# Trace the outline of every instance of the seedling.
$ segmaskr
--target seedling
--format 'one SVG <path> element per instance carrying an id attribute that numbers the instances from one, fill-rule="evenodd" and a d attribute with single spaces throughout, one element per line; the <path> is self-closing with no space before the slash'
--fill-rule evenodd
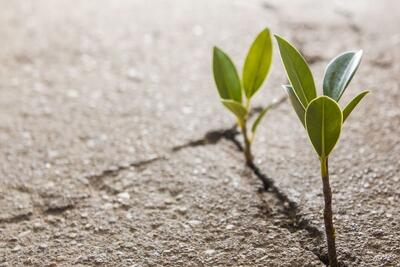
<path id="1" fill-rule="evenodd" d="M 247 165 L 253 165 L 253 157 L 251 151 L 251 144 L 254 138 L 258 126 L 262 119 L 273 104 L 270 105 L 261 111 L 253 123 L 249 132 L 247 123 L 251 106 L 251 99 L 260 88 L 264 81 L 269 71 L 272 60 L 272 41 L 269 29 L 267 27 L 256 37 L 249 50 L 243 67 L 242 80 L 240 80 L 238 73 L 234 64 L 227 54 L 215 46 L 213 52 L 213 71 L 215 81 L 222 104 L 236 116 L 238 125 L 243 133 L 244 143 L 244 153 Z"/>
<path id="2" fill-rule="evenodd" d="M 283 64 L 285 68 L 290 84 L 282 86 L 287 92 L 292 105 L 296 113 L 307 132 L 312 144 L 320 159 L 324 198 L 325 203 L 324 214 L 325 229 L 327 240 L 329 262 L 330 266 L 338 266 L 335 242 L 335 232 L 333 224 L 332 205 L 332 194 L 329 180 L 328 161 L 329 155 L 334 148 L 339 138 L 343 124 L 353 110 L 366 94 L 370 93 L 367 91 L 363 91 L 351 100 L 343 110 L 339 107 L 338 102 L 349 84 L 357 69 L 360 63 L 362 55 L 362 51 L 350 52 L 346 52 L 333 59 L 326 67 L 323 83 L 323 96 L 317 97 L 316 90 L 313 77 L 309 67 L 300 53 L 288 42 L 279 36 L 275 36 L 277 40 Z"/>

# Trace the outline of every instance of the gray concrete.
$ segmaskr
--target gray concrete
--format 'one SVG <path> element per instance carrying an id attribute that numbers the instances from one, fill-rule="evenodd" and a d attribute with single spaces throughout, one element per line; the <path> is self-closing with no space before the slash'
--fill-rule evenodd
<path id="1" fill-rule="evenodd" d="M 172 148 L 203 138 L 207 132 L 230 128 L 235 119 L 219 104 L 211 73 L 211 47 L 217 44 L 230 54 L 240 69 L 249 45 L 256 33 L 266 26 L 293 41 L 312 63 L 312 70 L 320 87 L 324 67 L 331 58 L 342 51 L 362 48 L 366 52 L 360 69 L 342 100 L 344 104 L 359 91 L 366 89 L 373 91 L 347 121 L 340 142 L 330 159 L 339 257 L 342 263 L 351 266 L 400 266 L 399 183 L 399 64 L 398 2 L 394 1 L 334 1 L 328 4 L 317 1 L 192 1 L 46 1 L 22 1 L 0 2 L 0 153 L 0 266 L 69 266 L 74 265 L 139 266 L 323 266 L 326 252 L 323 237 L 321 186 L 317 160 L 305 133 L 288 103 L 272 111 L 261 125 L 254 144 L 257 167 L 274 180 L 284 196 L 297 205 L 297 210 L 283 202 L 272 192 L 259 192 L 260 182 L 243 164 L 242 156 L 233 143 L 223 138 L 214 144 L 189 147 L 173 152 Z M 287 82 L 276 50 L 274 66 L 262 92 L 257 95 L 254 105 L 264 105 L 283 94 L 279 84 Z"/>

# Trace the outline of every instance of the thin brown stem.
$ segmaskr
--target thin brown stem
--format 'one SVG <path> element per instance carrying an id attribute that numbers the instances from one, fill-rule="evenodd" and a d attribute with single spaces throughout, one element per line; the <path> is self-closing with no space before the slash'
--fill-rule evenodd
<path id="1" fill-rule="evenodd" d="M 329 176 L 328 162 L 328 158 L 321 158 L 321 174 L 323 186 L 324 200 L 325 201 L 324 216 L 325 229 L 327 241 L 328 250 L 329 266 L 334 267 L 339 267 L 337 259 L 335 240 L 335 230 L 333 224 L 332 201 L 332 193 L 330 185 Z"/>

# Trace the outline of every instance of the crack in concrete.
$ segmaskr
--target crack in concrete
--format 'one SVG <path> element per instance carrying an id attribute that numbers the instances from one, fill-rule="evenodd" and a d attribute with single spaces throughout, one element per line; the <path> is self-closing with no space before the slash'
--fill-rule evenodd
<path id="1" fill-rule="evenodd" d="M 32 210 L 25 213 L 17 214 L 15 216 L 0 219 L 0 224 L 4 223 L 8 224 L 19 223 L 25 221 L 30 221 L 31 219 L 46 215 L 60 215 L 69 210 L 77 208 L 75 200 L 68 199 L 59 203 L 57 202 L 53 202 L 45 203 L 47 197 L 44 197 L 39 193 L 32 189 L 24 187 L 19 187 L 15 190 L 22 192 L 31 194 L 30 195 L 32 206 Z M 111 167 L 100 172 L 100 173 L 91 175 L 84 177 L 88 180 L 91 187 L 97 190 L 102 190 L 109 191 L 109 190 L 104 183 L 104 178 L 111 176 L 117 176 L 120 172 L 128 169 L 132 167 L 136 167 L 138 168 L 143 167 L 158 161 L 166 159 L 166 156 L 159 156 L 148 159 L 139 161 L 135 161 L 128 164 Z M 111 194 L 116 192 L 107 192 Z"/>
<path id="2" fill-rule="evenodd" d="M 297 203 L 290 199 L 288 195 L 283 192 L 280 188 L 276 186 L 273 179 L 264 174 L 256 164 L 252 163 L 246 165 L 258 179 L 262 182 L 263 186 L 258 193 L 261 200 L 262 200 L 262 196 L 260 194 L 268 193 L 273 194 L 276 199 L 278 199 L 283 213 L 292 223 L 288 224 L 282 223 L 278 224 L 277 226 L 287 229 L 292 233 L 304 230 L 306 232 L 305 237 L 314 241 L 307 244 L 301 242 L 302 247 L 306 250 L 312 252 L 324 265 L 328 266 L 329 262 L 327 253 L 324 249 L 323 240 L 324 242 L 324 236 L 323 231 L 316 226 L 309 220 L 303 217 L 299 212 L 299 207 Z M 234 126 L 226 129 L 212 130 L 207 132 L 202 139 L 191 141 L 183 145 L 174 147 L 171 152 L 175 152 L 190 147 L 204 146 L 209 144 L 216 145 L 223 139 L 230 141 L 237 147 L 238 151 L 242 152 L 243 150 L 242 144 L 235 138 L 240 134 L 237 130 L 236 124 Z M 340 262 L 340 266 L 347 266 L 342 262 Z M 347 257 L 354 257 L 351 255 L 347 255 Z M 312 248 L 307 247 L 311 244 Z"/>
<path id="3" fill-rule="evenodd" d="M 36 191 L 30 189 L 23 192 L 29 193 L 31 201 L 31 210 L 24 213 L 14 215 L 14 216 L 7 218 L 0 219 L 0 224 L 3 223 L 11 224 L 16 223 L 16 224 L 25 221 L 30 221 L 31 219 L 39 217 L 45 215 L 59 215 L 63 213 L 68 210 L 76 208 L 76 200 L 69 200 L 65 203 L 44 203 L 45 197 L 40 196 Z"/>
<path id="4" fill-rule="evenodd" d="M 44 214 L 53 215 L 57 215 L 61 214 L 66 211 L 69 210 L 76 208 L 74 203 L 68 203 L 67 205 L 63 206 L 49 207 L 42 211 L 41 213 Z"/>
<path id="5" fill-rule="evenodd" d="M 228 140 L 234 143 L 240 152 L 241 151 L 243 150 L 241 143 L 237 141 L 235 137 L 240 133 L 237 129 L 237 125 L 236 124 L 231 127 L 227 129 L 223 129 L 208 131 L 202 138 L 186 143 L 185 144 L 176 146 L 171 149 L 172 152 L 177 152 L 181 150 L 186 148 L 193 147 L 209 145 L 215 145 L 219 143 L 222 139 Z"/>
<path id="6" fill-rule="evenodd" d="M 274 180 L 264 174 L 256 164 L 252 163 L 246 165 L 258 179 L 260 179 L 263 184 L 263 188 L 257 194 L 268 193 L 273 194 L 276 199 L 278 199 L 282 209 L 283 214 L 293 223 L 289 224 L 279 224 L 278 226 L 288 229 L 291 233 L 305 230 L 308 238 L 315 240 L 317 244 L 321 244 L 323 240 L 323 233 L 317 226 L 313 225 L 310 221 L 299 214 L 299 208 L 296 202 L 292 201 L 287 194 L 286 194 L 275 185 Z M 182 145 L 173 147 L 171 151 L 176 152 L 191 147 L 195 147 L 209 145 L 216 145 L 223 139 L 230 141 L 236 146 L 238 151 L 243 152 L 243 145 L 237 140 L 237 136 L 241 133 L 237 129 L 236 125 L 225 129 L 211 130 L 206 133 L 203 138 L 192 141 Z M 322 252 L 321 246 L 313 244 L 314 248 L 310 249 L 302 244 L 304 249 L 311 252 L 318 257 L 318 258 L 323 264 L 328 265 L 328 259 L 327 254 Z M 258 107 L 257 109 L 253 109 L 250 117 L 263 110 Z M 262 200 L 261 196 L 259 195 L 260 199 Z"/>
<path id="7" fill-rule="evenodd" d="M 157 156 L 152 158 L 144 160 L 139 161 L 135 161 L 127 164 L 110 167 L 104 170 L 99 173 L 86 176 L 85 178 L 88 180 L 91 187 L 97 190 L 102 190 L 107 189 L 106 185 L 104 183 L 104 178 L 105 178 L 109 176 L 116 176 L 122 171 L 127 170 L 132 167 L 143 167 L 161 160 L 165 160 L 168 158 L 164 156 Z"/>
<path id="8" fill-rule="evenodd" d="M 304 230 L 306 233 L 304 238 L 314 240 L 310 243 L 300 242 L 303 248 L 317 256 L 320 261 L 327 267 L 329 263 L 327 251 L 324 251 L 324 244 L 323 246 L 324 236 L 323 231 L 316 226 L 312 224 L 312 222 L 299 214 L 299 207 L 297 203 L 290 199 L 288 195 L 283 192 L 280 188 L 275 185 L 274 180 L 263 173 L 255 163 L 246 165 L 258 179 L 260 179 L 263 184 L 263 188 L 260 188 L 258 195 L 262 201 L 262 197 L 260 194 L 268 193 L 273 194 L 276 199 L 278 199 L 283 213 L 292 223 L 288 224 L 284 223 L 277 224 L 277 226 L 287 229 L 292 233 Z M 217 145 L 223 138 L 235 144 L 239 151 L 242 152 L 242 145 L 236 138 L 239 133 L 237 130 L 236 126 L 225 129 L 213 130 L 206 133 L 205 136 L 201 139 L 189 142 L 181 146 L 174 147 L 171 151 L 175 152 L 190 147 L 204 146 L 210 144 Z M 341 261 L 339 266 L 346 267 L 346 265 Z M 354 257 L 351 255 L 346 255 L 346 257 Z M 310 244 L 313 248 L 309 248 Z"/>
<path id="9" fill-rule="evenodd" d="M 235 137 L 240 134 L 237 128 L 237 124 L 234 125 L 227 129 L 221 129 L 208 131 L 202 138 L 184 143 L 186 144 L 176 146 L 171 149 L 172 152 L 176 152 L 189 147 L 193 147 L 209 145 L 215 145 L 219 143 L 223 139 L 231 141 L 236 146 L 239 151 L 243 151 L 243 147 L 241 143 Z M 251 109 L 248 115 L 248 118 L 251 118 L 264 110 L 264 107 L 260 106 L 256 106 Z M 270 108 L 272 109 L 276 108 L 282 104 L 287 100 L 287 96 L 282 96 L 277 100 L 272 103 Z"/>
<path id="10" fill-rule="evenodd" d="M 11 224 L 14 223 L 21 223 L 19 222 L 30 220 L 33 215 L 33 212 L 26 212 L 28 213 L 21 214 L 8 218 L 0 219 L 0 224 L 3 223 Z"/>
<path id="11" fill-rule="evenodd" d="M 261 169 L 254 164 L 247 166 L 252 170 L 253 174 L 263 181 L 267 181 L 269 187 L 263 189 L 261 192 L 267 192 L 271 193 L 279 200 L 282 205 L 284 209 L 284 213 L 293 221 L 293 225 L 285 227 L 293 232 L 301 230 L 305 230 L 310 233 L 310 236 L 315 237 L 322 237 L 324 233 L 309 221 L 303 218 L 299 214 L 299 207 L 296 202 L 292 201 L 286 194 L 275 185 L 273 180 L 259 170 Z"/>
<path id="12" fill-rule="evenodd" d="M 328 257 L 326 253 L 321 253 L 322 249 L 320 245 L 323 240 L 323 232 L 316 226 L 299 214 L 299 208 L 298 204 L 290 199 L 288 195 L 283 192 L 275 185 L 274 180 L 269 177 L 261 172 L 260 168 L 254 164 L 247 165 L 252 171 L 254 175 L 264 182 L 264 187 L 257 192 L 259 197 L 263 202 L 262 194 L 269 193 L 271 194 L 280 201 L 278 202 L 282 208 L 281 213 L 287 217 L 290 223 L 277 223 L 276 225 L 282 228 L 288 229 L 292 233 L 294 233 L 303 230 L 307 231 L 305 237 L 313 240 L 317 244 L 312 244 L 314 248 L 312 249 L 308 248 L 303 242 L 299 242 L 305 250 L 309 251 L 316 255 L 323 264 L 328 265 Z"/>

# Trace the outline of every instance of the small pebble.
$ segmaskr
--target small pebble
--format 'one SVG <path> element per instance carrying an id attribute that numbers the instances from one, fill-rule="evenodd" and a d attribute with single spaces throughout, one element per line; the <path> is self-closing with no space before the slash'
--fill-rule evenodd
<path id="1" fill-rule="evenodd" d="M 126 200 L 130 199 L 130 194 L 127 192 L 122 192 L 117 195 L 118 199 Z"/>
<path id="2" fill-rule="evenodd" d="M 45 226 L 39 221 L 37 221 L 33 223 L 33 230 L 35 231 L 39 231 L 45 229 Z"/>
<path id="3" fill-rule="evenodd" d="M 227 231 L 228 230 L 232 230 L 235 226 L 231 224 L 230 224 L 226 226 Z"/>
<path id="4" fill-rule="evenodd" d="M 209 256 L 213 255 L 213 253 L 214 255 L 216 251 L 212 249 L 207 249 L 209 250 L 205 250 L 204 253 L 205 254 Z"/>
<path id="5" fill-rule="evenodd" d="M 191 220 L 187 222 L 192 226 L 197 226 L 201 224 L 202 222 L 198 220 Z"/>
<path id="6" fill-rule="evenodd" d="M 20 238 L 24 237 L 30 234 L 32 232 L 29 230 L 22 232 L 19 234 L 18 235 L 19 239 Z"/>
<path id="7" fill-rule="evenodd" d="M 188 209 L 185 207 L 179 207 L 176 211 L 181 215 L 185 215 L 186 214 Z"/>
<path id="8" fill-rule="evenodd" d="M 21 246 L 17 245 L 12 249 L 12 252 L 19 252 L 17 251 L 21 250 Z"/>

